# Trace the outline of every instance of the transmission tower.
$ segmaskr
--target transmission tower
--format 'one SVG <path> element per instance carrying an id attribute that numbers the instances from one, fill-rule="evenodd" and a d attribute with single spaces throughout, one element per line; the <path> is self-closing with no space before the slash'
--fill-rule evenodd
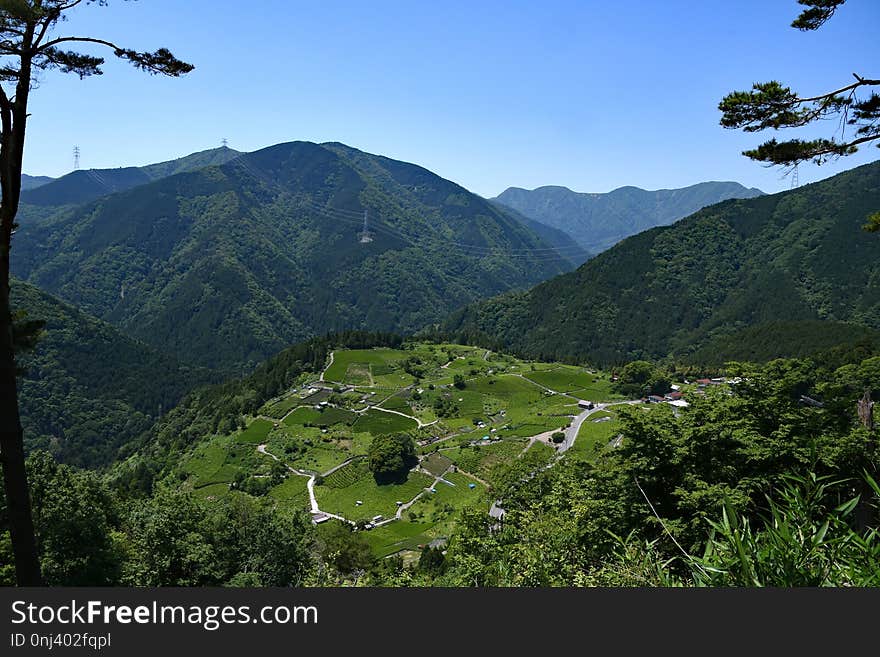
<path id="1" fill-rule="evenodd" d="M 223 148 L 227 148 L 228 146 L 228 140 L 225 138 L 224 137 L 221 141 L 222 146 Z"/>
<path id="2" fill-rule="evenodd" d="M 797 164 L 795 164 L 792 172 L 791 189 L 795 189 L 795 188 L 799 187 L 799 183 L 798 168 Z"/>
<path id="3" fill-rule="evenodd" d="M 373 241 L 372 235 L 369 231 L 368 222 L 368 212 L 366 209 L 364 212 L 364 218 L 363 231 L 359 235 L 360 243 L 369 243 Z"/>
<path id="4" fill-rule="evenodd" d="M 74 146 L 73 150 L 74 170 L 80 170 L 80 150 L 79 146 Z"/>

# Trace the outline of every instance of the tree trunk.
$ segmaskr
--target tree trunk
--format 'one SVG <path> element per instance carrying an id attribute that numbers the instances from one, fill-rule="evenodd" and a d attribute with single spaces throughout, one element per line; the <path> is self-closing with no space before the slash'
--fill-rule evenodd
<path id="1" fill-rule="evenodd" d="M 15 361 L 13 353 L 9 277 L 9 251 L 7 245 L 0 245 L 0 459 L 2 463 L 8 517 L 15 561 L 17 582 L 19 586 L 40 586 L 42 581 L 33 525 L 25 465 L 22 430 L 18 408 Z"/>

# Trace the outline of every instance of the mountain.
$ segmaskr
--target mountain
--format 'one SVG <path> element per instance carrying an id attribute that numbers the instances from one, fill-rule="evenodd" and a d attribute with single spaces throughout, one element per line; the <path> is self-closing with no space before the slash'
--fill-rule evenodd
<path id="1" fill-rule="evenodd" d="M 192 154 L 178 159 L 146 166 L 105 169 L 76 170 L 64 176 L 41 185 L 32 186 L 22 194 L 21 203 L 44 207 L 86 203 L 106 195 L 126 190 L 179 173 L 196 170 L 206 166 L 223 164 L 239 156 L 240 152 L 224 147 Z"/>
<path id="2" fill-rule="evenodd" d="M 203 369 L 183 367 L 174 359 L 122 334 L 115 328 L 21 281 L 12 280 L 12 311 L 26 311 L 25 321 L 45 321 L 44 331 L 34 350 L 20 355 L 18 359 L 25 372 L 20 382 L 20 405 L 27 449 L 47 448 L 60 460 L 82 466 L 91 467 L 108 464 L 119 455 L 119 450 L 149 428 L 159 413 L 175 406 L 186 392 L 198 385 L 217 381 L 217 376 Z"/>
<path id="3" fill-rule="evenodd" d="M 605 194 L 577 193 L 565 187 L 547 186 L 530 191 L 518 188 L 509 188 L 494 200 L 513 209 L 533 220 L 565 232 L 592 255 L 603 251 L 625 238 L 656 226 L 668 225 L 709 205 L 733 198 L 752 198 L 764 194 L 760 190 L 747 188 L 735 182 L 706 182 L 680 189 L 648 191 L 633 187 L 623 187 Z"/>
<path id="4" fill-rule="evenodd" d="M 34 189 L 47 184 L 55 180 L 53 178 L 46 176 L 31 176 L 26 174 L 22 174 L 22 184 L 21 189 L 24 191 Z"/>
<path id="5" fill-rule="evenodd" d="M 669 227 L 654 228 L 627 239 L 577 269 L 525 291 L 478 302 L 452 316 L 444 325 L 446 331 L 491 337 L 517 352 L 544 358 L 617 362 L 640 357 L 656 358 L 674 354 L 685 356 L 707 343 L 746 328 L 783 320 L 797 323 L 804 320 L 843 321 L 880 330 L 880 240 L 860 229 L 867 216 L 880 206 L 880 161 L 795 190 L 746 200 L 730 200 L 703 209 Z"/>
<path id="6" fill-rule="evenodd" d="M 16 275 L 121 328 L 124 332 L 191 363 L 224 369 L 249 368 L 292 343 L 314 335 L 349 329 L 410 332 L 438 321 L 463 304 L 508 290 L 526 287 L 573 268 L 553 247 L 511 215 L 471 192 L 418 166 L 362 152 L 337 143 L 292 142 L 246 154 L 224 164 L 176 174 L 72 207 L 52 208 L 24 205 L 13 251 L 13 268 Z M 366 211 L 369 237 L 361 240 Z"/>
<path id="7" fill-rule="evenodd" d="M 490 201 L 493 205 L 514 218 L 541 237 L 546 243 L 554 249 L 556 253 L 567 261 L 574 267 L 581 265 L 590 257 L 590 253 L 583 248 L 565 232 L 529 218 L 517 211 L 496 201 Z"/>

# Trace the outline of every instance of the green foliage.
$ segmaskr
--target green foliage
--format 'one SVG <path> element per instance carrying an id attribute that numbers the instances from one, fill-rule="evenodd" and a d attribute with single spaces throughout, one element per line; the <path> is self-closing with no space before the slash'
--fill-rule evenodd
<path id="1" fill-rule="evenodd" d="M 237 426 L 240 417 L 255 414 L 269 400 L 288 390 L 305 373 L 318 373 L 323 369 L 331 350 L 335 348 L 364 348 L 374 346 L 399 346 L 403 339 L 396 335 L 360 332 L 353 331 L 317 338 L 290 347 L 259 366 L 252 374 L 242 379 L 229 381 L 223 384 L 198 389 L 188 395 L 181 403 L 155 424 L 149 433 L 143 449 L 131 460 L 120 464 L 115 468 L 114 479 L 117 485 L 132 492 L 149 492 L 156 474 L 161 472 L 168 473 L 176 466 L 180 455 L 200 439 L 219 433 L 226 427 Z M 405 418 L 383 413 L 411 423 Z"/>
<path id="2" fill-rule="evenodd" d="M 377 482 L 381 484 L 395 482 L 400 483 L 406 479 L 408 471 L 414 466 L 417 461 L 415 454 L 415 443 L 410 436 L 403 434 L 388 434 L 374 437 L 370 445 L 367 457 L 369 468 Z"/>
<path id="3" fill-rule="evenodd" d="M 546 186 L 529 191 L 510 187 L 495 200 L 515 210 L 534 221 L 560 230 L 580 245 L 591 255 L 601 253 L 627 237 L 657 226 L 669 225 L 705 207 L 733 198 L 751 198 L 763 194 L 756 188 L 748 189 L 735 182 L 706 182 L 680 189 L 649 191 L 629 186 L 603 194 L 574 192 L 564 187 Z M 564 252 L 571 252 L 570 247 L 564 247 Z M 588 258 L 581 258 L 579 265 Z"/>
<path id="4" fill-rule="evenodd" d="M 242 574 L 247 573 L 262 586 L 296 586 L 301 584 L 312 566 L 310 548 L 312 526 L 304 512 L 293 512 L 282 518 L 276 511 L 245 496 L 231 496 L 207 507 L 186 493 L 162 489 L 153 499 L 136 504 L 126 522 L 128 558 L 123 575 L 123 583 L 136 586 L 215 586 L 227 584 L 240 585 Z"/>
<path id="5" fill-rule="evenodd" d="M 742 153 L 752 159 L 778 165 L 795 166 L 800 162 L 811 160 L 817 164 L 857 152 L 860 144 L 872 142 L 880 137 L 880 125 L 876 122 L 880 115 L 880 95 L 873 91 L 864 99 L 857 98 L 856 92 L 862 88 L 880 85 L 880 79 L 867 79 L 854 73 L 856 82 L 833 91 L 809 97 L 799 95 L 777 81 L 755 83 L 750 91 L 733 92 L 724 97 L 719 105 L 722 126 L 752 132 L 768 129 L 801 128 L 822 121 L 830 120 L 854 127 L 851 136 L 841 140 L 821 138 L 809 140 L 795 139 L 781 142 L 773 139 Z M 791 25 L 803 31 L 816 30 L 828 20 L 845 0 L 798 0 L 807 7 Z"/>
<path id="6" fill-rule="evenodd" d="M 496 523 L 485 515 L 464 515 L 450 541 L 446 572 L 434 582 L 446 585 L 602 585 L 606 586 L 741 585 L 876 585 L 879 514 L 876 483 L 880 462 L 876 437 L 858 424 L 854 406 L 864 387 L 880 387 L 880 370 L 874 358 L 832 372 L 809 361 L 775 361 L 763 366 L 730 364 L 730 373 L 741 380 L 728 391 L 720 388 L 687 397 L 692 405 L 676 415 L 669 406 L 619 407 L 614 432 L 623 436 L 618 446 L 595 451 L 588 460 L 566 456 L 549 469 L 523 462 L 531 451 L 493 472 L 493 497 L 503 499 L 504 523 Z"/>
<path id="7" fill-rule="evenodd" d="M 690 563 L 697 585 L 724 586 L 877 586 L 880 581 L 880 534 L 876 528 L 854 529 L 854 513 L 860 501 L 859 496 L 845 501 L 840 499 L 840 482 L 833 482 L 829 478 L 812 475 L 808 477 L 788 477 L 767 501 L 767 513 L 760 515 L 753 529 L 750 519 L 724 509 L 720 520 L 710 522 L 712 533 L 701 556 Z M 872 479 L 868 478 L 876 498 L 880 502 L 880 490 Z"/>
<path id="8" fill-rule="evenodd" d="M 620 394 L 630 397 L 653 395 L 663 395 L 671 390 L 671 382 L 667 374 L 648 361 L 634 361 L 627 364 L 621 371 L 615 387 Z"/>
<path id="9" fill-rule="evenodd" d="M 89 316 L 25 283 L 13 281 L 12 302 L 14 308 L 26 311 L 25 323 L 42 327 L 37 339 L 31 341 L 32 348 L 17 357 L 23 371 L 20 392 L 20 408 L 27 449 L 47 449 L 59 460 L 84 467 L 102 467 L 128 452 L 139 437 L 149 429 L 159 414 L 173 408 L 190 389 L 216 379 L 216 375 L 204 369 L 187 367 L 137 341 L 130 339 L 108 324 Z"/>
<path id="10" fill-rule="evenodd" d="M 28 206 L 16 239 L 15 274 L 156 347 L 175 355 L 182 360 L 226 371 L 243 372 L 293 343 L 337 329 L 369 327 L 373 330 L 411 332 L 441 320 L 459 305 L 515 287 L 527 286 L 571 268 L 563 258 L 541 256 L 547 244 L 534 232 L 496 206 L 419 167 L 371 155 L 337 144 L 294 143 L 278 145 L 228 161 L 208 159 L 203 168 L 164 166 L 156 174 L 137 170 L 119 192 L 75 201 L 60 193 L 62 184 L 71 188 L 87 173 L 33 190 L 25 200 L 81 203 L 73 206 Z M 368 209 L 376 227 L 373 243 L 361 244 L 357 238 L 363 211 Z M 464 197 L 466 202 L 446 202 L 452 193 Z M 505 251 L 533 256 L 506 258 Z"/>
<path id="11" fill-rule="evenodd" d="M 122 558 L 114 532 L 114 526 L 117 522 L 118 502 L 100 479 L 95 474 L 78 471 L 68 466 L 57 464 L 47 452 L 36 451 L 29 458 L 27 464 L 34 521 L 43 576 L 48 586 L 107 586 L 118 582 L 122 562 Z"/>
<path id="12" fill-rule="evenodd" d="M 320 527 L 318 531 L 318 541 L 319 551 L 324 562 L 330 564 L 343 575 L 348 575 L 369 568 L 375 560 L 370 546 L 361 532 L 353 531 L 350 525 L 339 522 L 331 522 Z"/>
<path id="13" fill-rule="evenodd" d="M 630 238 L 586 263 L 576 271 L 553 279 L 525 292 L 509 294 L 474 304 L 450 316 L 444 326 L 447 338 L 477 343 L 487 335 L 518 355 L 539 359 L 614 365 L 634 360 L 655 360 L 672 355 L 682 358 L 743 329 L 781 321 L 791 322 L 812 321 L 799 327 L 798 344 L 815 345 L 820 337 L 834 332 L 817 327 L 820 322 L 846 322 L 880 330 L 880 281 L 875 272 L 880 256 L 880 242 L 864 239 L 861 229 L 865 217 L 880 205 L 880 163 L 856 168 L 820 182 L 788 192 L 746 200 L 729 201 L 706 208 L 672 226 L 650 230 Z M 760 358 L 784 355 L 784 340 L 755 351 Z"/>

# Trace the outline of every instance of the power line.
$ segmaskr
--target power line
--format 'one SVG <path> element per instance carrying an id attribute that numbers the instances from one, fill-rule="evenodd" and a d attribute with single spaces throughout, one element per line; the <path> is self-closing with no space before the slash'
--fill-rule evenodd
<path id="1" fill-rule="evenodd" d="M 455 241 L 444 235 L 426 221 L 424 225 L 443 241 L 444 246 L 454 247 L 468 255 L 475 257 L 486 257 L 501 256 L 513 259 L 521 259 L 537 262 L 557 261 L 564 260 L 567 255 L 581 255 L 584 251 L 578 244 L 556 247 L 493 247 Z M 420 244 L 415 238 L 391 226 L 387 221 L 383 224 L 374 223 L 370 227 L 367 211 L 359 211 L 333 207 L 310 199 L 297 199 L 298 203 L 310 211 L 330 219 L 356 225 L 362 225 L 362 229 L 358 236 L 363 244 L 373 240 L 377 233 L 405 242 L 417 248 L 425 249 L 426 245 Z M 246 156 L 232 162 L 254 177 L 272 186 L 276 186 L 275 181 L 267 174 L 249 162 Z M 370 240 L 363 240 L 365 232 Z"/>

